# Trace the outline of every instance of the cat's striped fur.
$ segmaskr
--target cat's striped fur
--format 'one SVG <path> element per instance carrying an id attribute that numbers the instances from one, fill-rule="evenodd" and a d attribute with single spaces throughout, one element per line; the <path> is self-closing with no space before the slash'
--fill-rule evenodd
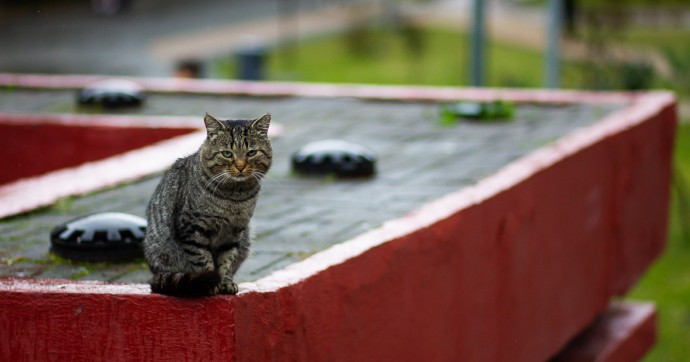
<path id="1" fill-rule="evenodd" d="M 218 120 L 207 113 L 204 119 L 207 131 L 207 138 L 197 152 L 184 158 L 178 159 L 164 175 L 150 201 L 147 211 L 148 226 L 144 243 L 145 257 L 154 276 L 151 285 L 152 292 L 180 296 L 202 296 L 220 293 L 235 294 L 238 290 L 233 278 L 240 265 L 248 256 L 250 244 L 249 222 L 253 214 L 261 184 L 261 180 L 270 167 L 272 160 L 272 148 L 267 133 L 270 122 L 270 114 L 254 120 Z"/>

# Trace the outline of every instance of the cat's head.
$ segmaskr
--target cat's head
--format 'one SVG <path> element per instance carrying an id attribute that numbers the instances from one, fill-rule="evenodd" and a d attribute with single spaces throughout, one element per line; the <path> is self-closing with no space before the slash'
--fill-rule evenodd
<path id="1" fill-rule="evenodd" d="M 235 181 L 245 180 L 251 177 L 262 178 L 271 166 L 272 160 L 272 147 L 268 135 L 268 129 L 270 124 L 271 116 L 266 114 L 256 119 L 240 120 L 219 120 L 207 113 L 204 119 L 207 132 L 207 137 L 201 148 L 201 160 L 207 174 L 212 177 L 223 173 L 230 176 Z"/>

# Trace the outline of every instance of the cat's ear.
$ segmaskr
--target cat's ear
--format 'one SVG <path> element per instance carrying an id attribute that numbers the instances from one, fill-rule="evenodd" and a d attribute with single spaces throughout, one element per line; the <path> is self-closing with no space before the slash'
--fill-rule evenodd
<path id="1" fill-rule="evenodd" d="M 207 130 L 207 134 L 209 138 L 214 138 L 217 134 L 225 129 L 225 127 L 222 122 L 221 122 L 212 116 L 208 113 L 206 113 L 204 119 L 205 125 Z"/>
<path id="2" fill-rule="evenodd" d="M 268 113 L 253 121 L 251 125 L 252 129 L 256 130 L 260 135 L 267 136 L 270 123 L 271 119 L 271 115 Z"/>

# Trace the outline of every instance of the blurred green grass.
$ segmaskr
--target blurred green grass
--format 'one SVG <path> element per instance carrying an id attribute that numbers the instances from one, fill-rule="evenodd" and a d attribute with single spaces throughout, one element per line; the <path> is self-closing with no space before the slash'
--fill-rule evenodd
<path id="1" fill-rule="evenodd" d="M 467 35 L 454 30 L 437 28 L 418 28 L 422 43 L 420 51 L 412 50 L 408 44 L 410 38 L 397 31 L 382 26 L 361 31 L 362 35 L 328 36 L 308 39 L 296 44 L 279 45 L 268 52 L 267 78 L 271 80 L 344 83 L 393 84 L 410 84 L 444 86 L 467 85 L 469 81 L 467 50 L 469 46 Z M 543 58 L 539 52 L 499 42 L 491 42 L 487 51 L 487 85 L 495 87 L 541 87 Z M 232 78 L 236 75 L 233 58 L 229 57 L 216 62 L 214 71 L 222 78 Z M 363 45 L 353 46 L 352 42 L 361 42 Z M 364 47 L 358 51 L 352 51 L 354 47 Z"/>
<path id="2" fill-rule="evenodd" d="M 662 257 L 650 268 L 641 281 L 629 295 L 628 299 L 653 301 L 657 304 L 659 321 L 659 339 L 657 344 L 644 361 L 690 361 L 690 234 L 690 214 L 687 208 L 690 204 L 690 146 L 690 123 L 686 122 L 678 126 L 675 150 L 675 170 L 670 219 L 668 244 Z"/>
<path id="3" fill-rule="evenodd" d="M 625 37 L 625 42 L 630 45 L 644 49 L 655 51 L 664 57 L 668 63 L 671 73 L 670 77 L 666 79 L 660 78 L 655 86 L 674 89 L 679 95 L 686 98 L 690 98 L 690 29 L 662 28 L 651 29 L 645 28 L 635 27 L 626 32 Z"/>
<path id="4" fill-rule="evenodd" d="M 469 85 L 468 35 L 450 28 L 389 26 L 368 26 L 349 33 L 316 37 L 274 46 L 268 49 L 266 64 L 266 79 L 274 81 L 288 81 L 383 84 L 409 84 L 443 86 Z M 561 83 L 563 88 L 619 89 L 636 84 L 658 88 L 671 89 L 684 96 L 690 96 L 690 32 L 676 29 L 653 29 L 633 28 L 620 41 L 641 49 L 648 48 L 656 51 L 666 58 L 672 73 L 668 78 L 655 73 L 651 65 L 631 60 L 627 63 L 606 63 L 604 58 L 579 61 L 563 59 Z M 486 85 L 492 87 L 538 88 L 544 85 L 544 57 L 542 52 L 500 41 L 489 39 L 486 55 Z M 218 78 L 233 78 L 237 75 L 234 56 L 226 56 L 215 61 L 212 72 Z"/>

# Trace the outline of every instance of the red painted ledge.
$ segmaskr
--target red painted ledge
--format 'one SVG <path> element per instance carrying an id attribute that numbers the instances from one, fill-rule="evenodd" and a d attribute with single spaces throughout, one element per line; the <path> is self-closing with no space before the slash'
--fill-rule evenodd
<path id="1" fill-rule="evenodd" d="M 83 194 L 133 180 L 163 170 L 174 162 L 176 153 L 167 152 L 171 146 L 182 152 L 195 150 L 205 133 L 199 130 L 199 119 L 194 126 L 190 119 L 179 118 L 110 116 L 62 115 L 25 115 L 0 113 L 0 132 L 4 146 L 0 152 L 0 157 L 5 167 L 0 185 L 0 218 L 47 206 L 64 197 Z"/>
<path id="2" fill-rule="evenodd" d="M 593 324 L 577 337 L 557 356 L 550 362 L 627 362 L 640 360 L 655 343 L 657 336 L 656 318 L 657 319 L 655 305 L 647 303 L 619 303 L 610 306 L 599 316 Z"/>
<path id="3" fill-rule="evenodd" d="M 631 104 L 587 128 L 576 131 L 514 162 L 478 183 L 431 203 L 406 216 L 299 262 L 253 283 L 242 283 L 240 295 L 187 300 L 149 294 L 147 286 L 26 280 L 4 280 L 0 282 L 0 360 L 69 359 L 112 360 L 154 359 L 158 360 L 313 361 L 428 361 L 525 361 L 546 360 L 557 353 L 605 309 L 611 297 L 625 293 L 663 249 L 665 243 L 672 149 L 676 118 L 674 97 L 667 93 L 610 96 Z M 598 97 L 589 93 L 553 92 L 549 99 L 593 101 Z M 528 91 L 477 92 L 476 97 L 503 95 L 510 99 L 527 99 L 535 94 Z M 381 88 L 359 88 L 360 94 L 372 94 Z M 353 89 L 333 87 L 344 95 Z"/>
<path id="4" fill-rule="evenodd" d="M 0 139 L 4 147 L 0 149 L 0 158 L 6 169 L 0 177 L 0 218 L 6 217 L 50 205 L 61 198 L 88 193 L 138 179 L 166 169 L 182 154 L 194 153 L 204 137 L 202 114 L 197 117 L 52 114 L 13 114 L 0 112 Z M 269 133 L 271 137 L 277 137 L 282 131 L 280 124 L 273 124 Z"/>

